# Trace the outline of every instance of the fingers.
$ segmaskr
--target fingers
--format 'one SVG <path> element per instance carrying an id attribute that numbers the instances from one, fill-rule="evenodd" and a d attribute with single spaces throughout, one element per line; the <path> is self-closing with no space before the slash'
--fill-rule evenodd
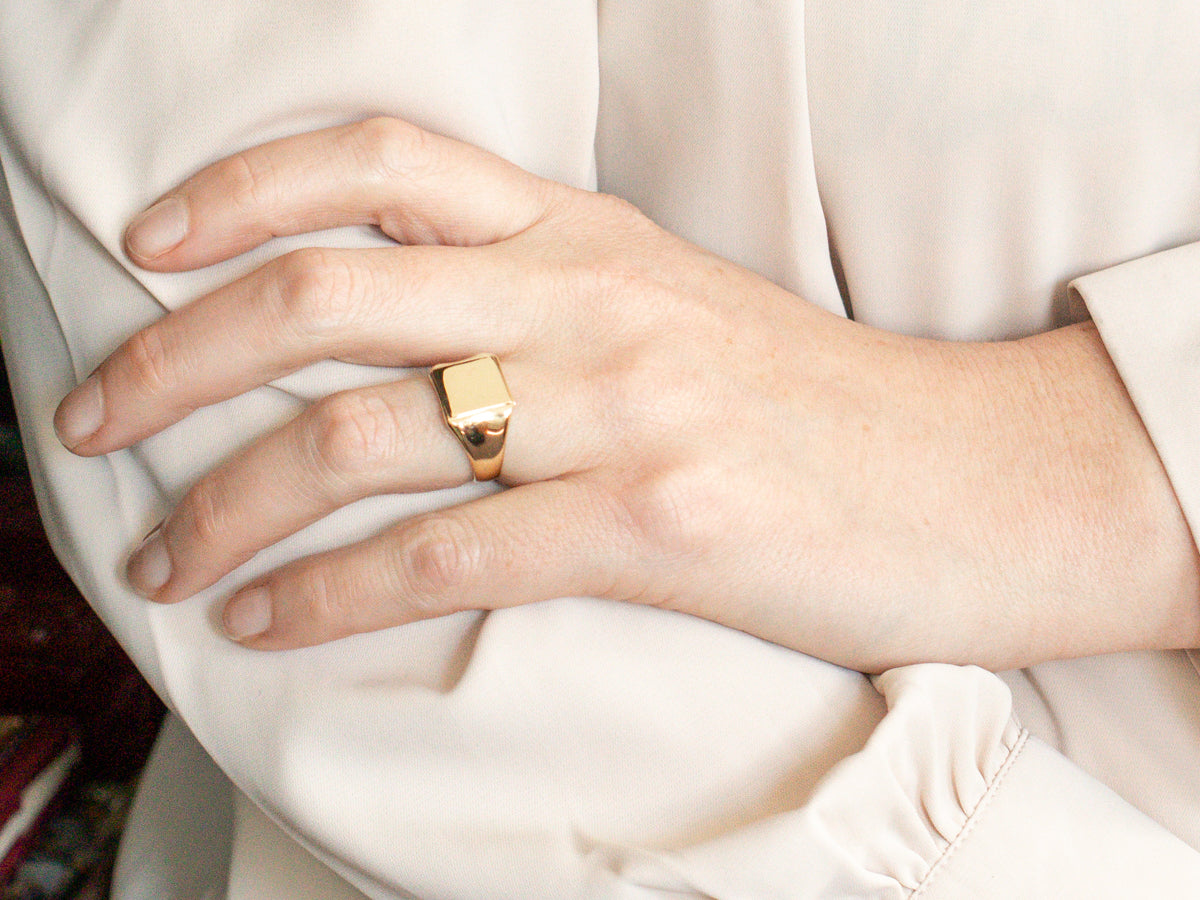
<path id="1" fill-rule="evenodd" d="M 469 609 L 495 609 L 562 596 L 610 596 L 615 591 L 637 594 L 636 588 L 612 583 L 610 573 L 631 571 L 618 517 L 600 492 L 577 481 L 561 480 L 534 483 L 406 522 L 368 541 L 294 563 L 241 590 L 226 606 L 221 620 L 228 635 L 257 650 L 299 647 Z"/>
<path id="2" fill-rule="evenodd" d="M 378 365 L 411 366 L 451 360 L 480 352 L 506 353 L 523 342 L 536 317 L 504 315 L 518 283 L 502 255 L 483 248 L 470 250 L 426 247 L 347 251 L 312 248 L 289 254 L 148 326 L 128 340 L 62 402 L 54 420 L 61 442 L 78 454 L 96 455 L 129 445 L 163 429 L 198 408 L 237 395 L 318 360 L 332 358 Z"/>
<path id="3" fill-rule="evenodd" d="M 129 582 L 143 595 L 161 602 L 177 602 L 207 587 L 263 549 L 341 507 L 369 495 L 434 490 L 468 482 L 473 477 L 465 450 L 445 425 L 431 384 L 424 377 L 334 395 L 312 406 L 290 423 L 202 478 L 131 558 L 128 569 Z M 567 398 L 563 380 L 543 377 L 518 364 L 509 367 L 508 376 L 516 391 L 526 390 L 530 400 L 520 402 L 510 423 L 503 473 L 508 484 L 552 477 L 579 469 L 581 441 L 562 439 L 553 426 L 553 411 L 575 401 Z"/>
<path id="4" fill-rule="evenodd" d="M 372 223 L 399 242 L 474 245 L 493 242 L 524 230 L 542 214 L 545 194 L 555 187 L 484 150 L 429 132 L 394 118 L 377 118 L 349 125 L 293 136 L 244 150 L 197 173 L 140 215 L 128 228 L 124 242 L 130 258 L 140 266 L 164 272 L 196 268 L 241 254 L 275 236 L 305 233 L 336 226 Z"/>

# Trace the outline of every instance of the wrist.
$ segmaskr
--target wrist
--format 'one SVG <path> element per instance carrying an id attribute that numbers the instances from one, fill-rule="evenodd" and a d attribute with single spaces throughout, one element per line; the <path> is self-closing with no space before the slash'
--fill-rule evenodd
<path id="1" fill-rule="evenodd" d="M 889 627 L 879 630 L 882 665 L 935 660 L 1011 668 L 1043 660 L 1126 650 L 1193 646 L 1200 642 L 1200 563 L 1194 542 L 1161 462 L 1093 326 L 1085 323 L 1017 341 L 972 344 L 915 339 L 848 323 L 817 369 L 837 427 L 824 438 L 838 444 L 849 489 L 831 491 L 826 500 L 831 541 L 846 548 L 842 564 L 856 569 L 864 601 Z"/>

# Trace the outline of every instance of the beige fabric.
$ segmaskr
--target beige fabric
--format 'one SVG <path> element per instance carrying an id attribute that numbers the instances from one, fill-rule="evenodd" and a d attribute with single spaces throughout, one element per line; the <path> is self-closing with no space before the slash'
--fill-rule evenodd
<path id="1" fill-rule="evenodd" d="M 113 879 L 112 896 L 120 898 L 186 898 L 190 900 L 217 900 L 225 896 L 229 878 L 229 848 L 235 832 L 235 791 L 222 773 L 178 719 L 169 715 L 161 730 L 152 755 L 140 777 L 139 790 L 126 823 L 126 833 Z"/>
<path id="2" fill-rule="evenodd" d="M 1077 310 L 1085 306 L 1098 327 L 1147 428 L 1156 436 L 1171 435 L 1170 440 L 1159 439 L 1157 448 L 1195 533 L 1200 531 L 1200 458 L 1189 449 L 1200 445 L 1200 339 L 1184 330 L 1191 314 L 1200 304 L 1200 243 L 1192 243 L 1080 278 L 1071 285 Z"/>
<path id="3" fill-rule="evenodd" d="M 1195 437 L 1200 279 L 1194 249 L 1156 253 L 1200 238 L 1200 71 L 1192 64 L 1200 26 L 1195 4 L 1017 0 L 992 10 L 938 0 L 908 5 L 862 0 L 726 4 L 672 0 L 516 0 L 503 4 L 345 0 L 154 0 L 73 4 L 28 0 L 0 7 L 0 156 L 12 201 L 2 220 L 3 338 L 44 514 L 59 554 L 109 626 L 239 791 L 232 847 L 219 827 L 191 835 L 197 851 L 229 862 L 229 897 L 284 897 L 305 872 L 315 896 L 535 898 L 1181 895 L 1200 878 L 1199 678 L 1185 654 L 1141 654 L 1057 664 L 999 678 L 971 668 L 919 666 L 868 679 L 700 621 L 652 610 L 571 598 L 485 616 L 463 615 L 286 654 L 261 656 L 228 644 L 212 627 L 213 600 L 279 561 L 364 535 L 399 516 L 469 497 L 477 489 L 362 502 L 284 542 L 203 595 L 171 609 L 134 599 L 118 575 L 126 553 L 199 473 L 328 391 L 396 374 L 327 364 L 203 412 L 134 449 L 99 460 L 76 460 L 54 441 L 49 419 L 58 399 L 136 327 L 294 245 L 379 243 L 378 234 L 352 229 L 285 241 L 204 272 L 159 277 L 128 269 L 118 246 L 123 224 L 152 198 L 204 163 L 271 137 L 386 111 L 482 145 L 544 175 L 626 195 L 664 225 L 760 271 L 817 303 L 890 328 L 952 338 L 1021 335 L 1069 321 L 1068 281 L 1092 309 L 1194 523 L 1200 500 Z M 196 882 L 139 872 L 154 856 L 126 857 L 124 897 L 196 897 Z M 154 771 L 203 754 L 176 734 Z"/>

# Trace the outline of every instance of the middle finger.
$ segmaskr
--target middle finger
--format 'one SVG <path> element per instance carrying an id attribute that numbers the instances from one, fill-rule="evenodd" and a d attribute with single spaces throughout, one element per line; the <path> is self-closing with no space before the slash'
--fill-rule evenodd
<path id="1" fill-rule="evenodd" d="M 79 455 L 99 455 L 134 443 L 178 421 L 197 408 L 232 397 L 327 357 L 373 365 L 414 366 L 486 352 L 507 353 L 526 343 L 535 322 L 546 329 L 538 310 L 530 306 L 532 291 L 519 291 L 511 266 L 494 245 L 479 248 L 405 247 L 362 250 L 309 249 L 293 252 L 163 318 L 131 337 L 61 403 L 54 422 L 63 443 Z M 520 315 L 510 315 L 517 292 L 523 294 Z"/>

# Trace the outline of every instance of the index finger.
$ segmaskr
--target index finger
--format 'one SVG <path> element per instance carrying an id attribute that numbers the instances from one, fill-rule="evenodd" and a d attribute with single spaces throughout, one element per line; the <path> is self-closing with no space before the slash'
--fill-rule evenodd
<path id="1" fill-rule="evenodd" d="M 201 267 L 241 254 L 277 236 L 306 233 L 339 226 L 373 224 L 401 243 L 475 245 L 496 242 L 526 229 L 542 215 L 544 190 L 553 185 L 486 151 L 393 118 L 381 117 L 277 140 L 242 151 L 199 171 L 138 216 L 125 232 L 125 248 L 131 259 L 146 269 L 176 271 Z"/>
<path id="2" fill-rule="evenodd" d="M 510 267 L 491 248 L 396 247 L 361 250 L 304 249 L 279 257 L 246 276 L 167 315 L 131 336 L 61 402 L 53 420 L 61 443 L 79 455 L 93 456 L 128 446 L 184 418 L 194 410 L 238 395 L 324 358 L 397 367 L 424 365 L 481 352 L 506 352 L 525 341 L 533 318 L 505 315 L 519 289 Z M 487 335 L 487 346 L 480 347 L 480 334 Z"/>

